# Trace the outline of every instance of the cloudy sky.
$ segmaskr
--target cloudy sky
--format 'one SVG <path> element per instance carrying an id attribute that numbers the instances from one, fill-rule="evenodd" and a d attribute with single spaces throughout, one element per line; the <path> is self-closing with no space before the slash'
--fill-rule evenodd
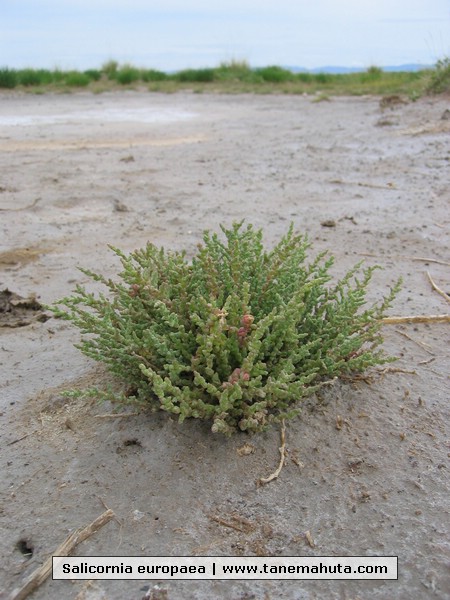
<path id="1" fill-rule="evenodd" d="M 25 66 L 66 69 L 98 67 L 110 59 L 168 71 L 194 67 L 217 66 L 221 61 L 246 60 L 251 66 L 284 65 L 310 68 L 333 65 L 367 67 L 372 65 L 383 66 L 411 63 L 434 64 L 437 59 L 450 55 L 450 0 L 0 0 L 0 67 L 20 68 Z"/>

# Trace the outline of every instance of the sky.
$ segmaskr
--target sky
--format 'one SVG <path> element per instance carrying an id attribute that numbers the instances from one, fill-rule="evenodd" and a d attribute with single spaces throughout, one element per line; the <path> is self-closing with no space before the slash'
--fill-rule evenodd
<path id="1" fill-rule="evenodd" d="M 450 0 L 140 0 L 0 0 L 0 67 L 19 68 L 23 67 L 74 69 L 98 68 L 109 60 L 168 71 L 174 71 L 188 68 L 215 67 L 223 62 L 246 61 L 253 67 L 273 65 L 315 68 L 326 66 L 379 67 L 416 63 L 429 66 L 450 53 Z"/>

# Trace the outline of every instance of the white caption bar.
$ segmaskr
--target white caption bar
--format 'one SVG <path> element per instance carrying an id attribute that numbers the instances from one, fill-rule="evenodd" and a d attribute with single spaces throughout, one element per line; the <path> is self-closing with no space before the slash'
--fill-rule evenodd
<path id="1" fill-rule="evenodd" d="M 319 557 L 239 557 L 186 557 L 119 557 L 109 556 L 87 557 L 61 557 L 53 556 L 53 579 L 67 579 L 71 580 L 98 579 L 168 580 L 172 579 L 201 580 L 282 580 L 357 579 L 361 580 L 382 579 L 397 579 L 398 561 L 397 556 Z"/>

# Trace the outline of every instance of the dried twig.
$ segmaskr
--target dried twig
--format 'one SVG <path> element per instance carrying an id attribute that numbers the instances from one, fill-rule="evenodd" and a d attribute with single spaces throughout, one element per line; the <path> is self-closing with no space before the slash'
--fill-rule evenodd
<path id="1" fill-rule="evenodd" d="M 315 547 L 315 543 L 313 538 L 309 530 L 305 532 L 305 538 L 311 548 L 313 548 Z"/>
<path id="2" fill-rule="evenodd" d="M 75 547 L 88 538 L 115 517 L 115 513 L 110 509 L 101 515 L 89 525 L 72 533 L 54 552 L 44 563 L 31 574 L 20 588 L 13 591 L 8 600 L 23 600 L 44 582 L 50 574 L 52 569 L 52 556 L 69 556 Z"/>
<path id="3" fill-rule="evenodd" d="M 281 427 L 281 445 L 279 449 L 280 455 L 280 462 L 278 467 L 269 477 L 265 478 L 260 478 L 258 481 L 259 484 L 266 484 L 270 482 L 278 477 L 284 465 L 285 460 L 286 456 L 286 436 L 285 434 L 286 430 L 284 418 L 281 422 L 282 426 Z"/>
<path id="4" fill-rule="evenodd" d="M 86 593 L 89 588 L 90 588 L 94 585 L 94 581 L 92 580 L 87 580 L 83 585 L 81 589 L 77 595 L 74 600 L 86 600 Z"/>
<path id="5" fill-rule="evenodd" d="M 431 351 L 429 345 L 413 338 L 406 333 L 397 329 L 396 332 L 419 346 L 424 349 L 427 353 L 435 355 L 433 354 L 435 353 Z"/>
<path id="6" fill-rule="evenodd" d="M 432 357 L 426 360 L 422 361 L 421 361 L 417 364 L 419 365 L 425 365 L 429 364 L 437 359 L 435 358 L 437 357 Z"/>
<path id="7" fill-rule="evenodd" d="M 429 272 L 430 271 L 427 271 L 427 275 L 430 282 L 433 288 L 448 302 L 450 302 L 450 296 L 440 288 L 437 285 L 432 278 Z"/>
<path id="8" fill-rule="evenodd" d="M 208 517 L 212 520 L 226 527 L 237 530 L 238 531 L 243 532 L 243 531 L 242 527 L 226 520 L 218 516 L 217 516 L 212 515 Z"/>
<path id="9" fill-rule="evenodd" d="M 378 189 L 384 189 L 397 190 L 396 186 L 392 183 L 382 184 L 371 183 L 369 182 L 345 181 L 341 179 L 333 179 L 328 181 L 329 183 L 336 184 L 353 185 L 361 187 L 373 188 Z"/>
<path id="10" fill-rule="evenodd" d="M 398 258 L 408 260 L 439 264 L 447 266 L 450 266 L 450 263 L 437 259 L 426 257 L 418 257 L 407 255 L 394 255 L 390 254 L 388 258 Z M 358 255 L 363 256 L 379 258 L 387 258 L 379 254 L 366 252 L 364 253 L 358 253 Z"/>
<path id="11" fill-rule="evenodd" d="M 446 322 L 450 322 L 450 315 L 446 314 L 441 315 L 417 315 L 401 317 L 385 317 L 379 321 L 383 324 L 389 324 L 412 323 L 419 323 Z"/>
<path id="12" fill-rule="evenodd" d="M 38 431 L 36 430 L 34 431 L 32 431 L 24 435 L 23 436 L 12 441 L 7 443 L 6 445 L 8 446 L 13 445 L 25 439 L 31 435 L 35 434 Z"/>
<path id="13" fill-rule="evenodd" d="M 124 418 L 134 416 L 136 416 L 140 414 L 139 412 L 133 412 L 129 413 L 120 413 L 102 414 L 98 414 L 93 416 L 96 418 L 106 418 L 104 419 L 111 418 Z"/>
<path id="14" fill-rule="evenodd" d="M 447 266 L 450 266 L 450 263 L 437 259 L 430 258 L 426 258 L 410 256 L 406 256 L 403 258 L 407 258 L 414 261 L 426 262 L 430 262 Z"/>
<path id="15" fill-rule="evenodd" d="M 388 373 L 402 373 L 414 375 L 418 375 L 417 374 L 415 370 L 410 370 L 394 367 L 386 367 L 386 368 L 379 370 L 376 371 L 382 375 L 382 376 Z"/>
<path id="16" fill-rule="evenodd" d="M 209 518 L 223 526 L 230 528 L 243 533 L 249 533 L 255 526 L 249 521 L 241 517 L 232 515 L 231 517 L 231 521 L 227 521 L 221 517 L 213 515 L 210 515 Z"/>
<path id="17" fill-rule="evenodd" d="M 0 211 L 16 211 L 29 210 L 35 207 L 37 204 L 41 199 L 42 198 L 36 198 L 31 204 L 24 207 L 14 208 L 6 208 L 0 207 Z"/>

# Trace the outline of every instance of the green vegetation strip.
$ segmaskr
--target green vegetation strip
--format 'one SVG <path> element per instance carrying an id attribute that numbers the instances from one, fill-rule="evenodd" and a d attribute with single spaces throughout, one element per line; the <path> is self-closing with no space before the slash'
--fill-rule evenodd
<path id="1" fill-rule="evenodd" d="M 410 71 L 388 72 L 374 65 L 363 72 L 341 74 L 296 72 L 277 66 L 269 66 L 262 68 L 251 68 L 245 61 L 224 63 L 215 68 L 186 69 L 173 73 L 167 73 L 156 69 L 138 68 L 132 65 L 109 61 L 100 68 L 81 71 L 70 71 L 26 68 L 22 69 L 0 68 L 0 89 L 18 89 L 34 92 L 53 91 L 84 88 L 97 92 L 126 87 L 138 88 L 144 86 L 151 91 L 172 92 L 185 89 L 190 89 L 199 92 L 246 93 L 273 93 L 349 95 L 370 95 L 403 94 L 413 99 L 428 93 L 441 93 L 450 91 L 450 57 L 438 61 L 434 68 L 414 72 Z"/>

